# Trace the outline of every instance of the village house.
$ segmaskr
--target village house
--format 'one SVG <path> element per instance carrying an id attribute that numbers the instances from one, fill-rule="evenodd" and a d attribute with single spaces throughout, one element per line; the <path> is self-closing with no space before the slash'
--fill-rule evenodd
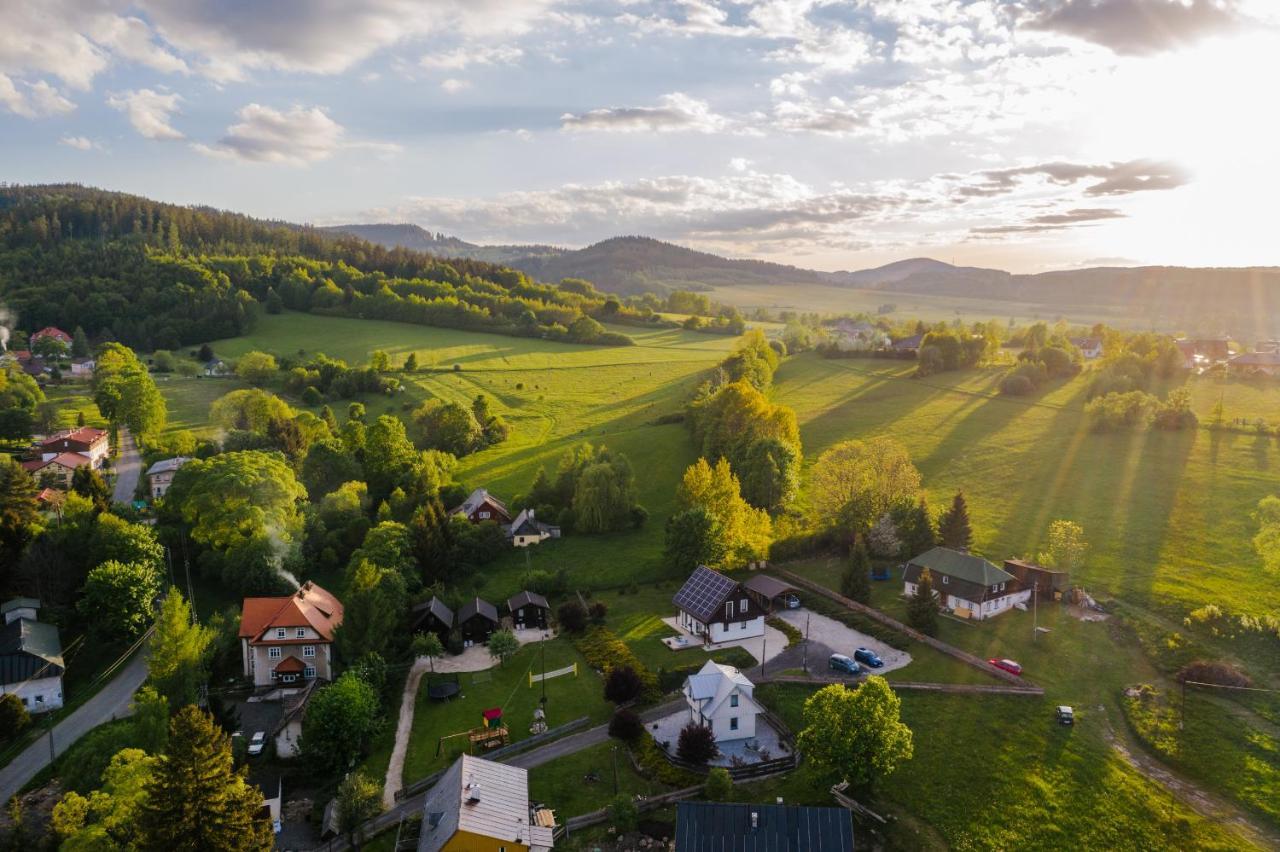
<path id="1" fill-rule="evenodd" d="M 1185 368 L 1196 370 L 1203 369 L 1218 363 L 1225 363 L 1236 353 L 1231 349 L 1229 337 L 1216 337 L 1212 338 L 1177 338 L 1174 343 L 1182 354 Z"/>
<path id="2" fill-rule="evenodd" d="M 896 352 L 907 354 L 917 354 L 923 338 L 923 334 L 915 334 L 895 341 L 891 344 L 891 348 Z"/>
<path id="3" fill-rule="evenodd" d="M 512 519 L 505 505 L 483 488 L 477 488 L 458 506 L 449 512 L 450 516 L 461 515 L 474 524 L 490 521 L 505 525 L 510 523 Z"/>
<path id="4" fill-rule="evenodd" d="M 708 660 L 697 673 L 686 678 L 682 691 L 689 708 L 689 720 L 711 730 L 717 742 L 754 738 L 756 734 L 756 716 L 762 711 L 753 698 L 754 684 L 736 668 Z"/>
<path id="5" fill-rule="evenodd" d="M 549 623 L 550 607 L 545 597 L 535 592 L 525 590 L 507 600 L 507 606 L 516 628 L 546 629 Z"/>
<path id="6" fill-rule="evenodd" d="M 675 849 L 681 852 L 708 852 L 712 850 L 732 850 L 736 852 L 771 852 L 777 850 L 812 852 L 848 852 L 855 849 L 852 812 L 844 808 L 803 806 L 782 804 L 776 804 L 724 803 L 681 801 L 677 803 Z"/>
<path id="7" fill-rule="evenodd" d="M 832 324 L 828 329 L 839 351 L 860 351 L 882 349 L 890 346 L 890 338 L 883 330 L 865 321 L 855 321 L 847 319 L 841 319 Z"/>
<path id="8" fill-rule="evenodd" d="M 73 340 L 72 336 L 58 328 L 52 326 L 48 326 L 31 334 L 29 338 L 29 345 L 33 350 L 38 342 L 46 338 L 50 338 L 55 340 L 69 348 L 72 344 Z"/>
<path id="9" fill-rule="evenodd" d="M 679 611 L 678 624 L 681 629 L 712 644 L 764 635 L 764 610 L 753 601 L 741 584 L 705 566 L 700 566 L 693 573 L 672 600 Z"/>
<path id="10" fill-rule="evenodd" d="M 191 459 L 187 457 L 175 457 L 158 461 L 149 467 L 146 473 L 148 480 L 150 493 L 153 500 L 162 498 L 167 491 L 177 471 Z"/>
<path id="11" fill-rule="evenodd" d="M 74 453 L 64 453 L 48 459 L 40 459 L 24 461 L 20 465 L 40 483 L 54 483 L 63 490 L 70 490 L 75 470 L 80 467 L 91 467 L 91 461 L 84 456 Z"/>
<path id="12" fill-rule="evenodd" d="M 109 434 L 104 430 L 84 426 L 73 429 L 65 430 L 51 434 L 37 445 L 41 460 L 46 461 L 68 454 L 80 455 L 89 461 L 91 468 L 99 469 L 110 454 Z"/>
<path id="13" fill-rule="evenodd" d="M 553 847 L 554 814 L 548 809 L 534 809 L 529 799 L 527 769 L 478 758 L 464 754 L 457 759 L 425 796 L 417 852 L 546 852 Z"/>
<path id="14" fill-rule="evenodd" d="M 96 360 L 87 356 L 82 358 L 75 358 L 71 360 L 70 371 L 72 376 L 80 378 L 88 378 L 92 376 L 96 368 Z"/>
<path id="15" fill-rule="evenodd" d="M 1243 374 L 1255 374 L 1269 376 L 1274 376 L 1280 374 L 1280 352 L 1273 351 L 1265 352 L 1257 351 L 1239 355 L 1231 359 L 1228 363 L 1228 368 L 1232 373 Z"/>
<path id="16" fill-rule="evenodd" d="M 331 680 L 333 675 L 332 647 L 336 628 L 342 624 L 343 606 L 335 597 L 309 580 L 293 594 L 281 597 L 244 598 L 239 632 L 244 674 L 256 686 L 298 683 L 314 679 Z"/>
<path id="17" fill-rule="evenodd" d="M 442 644 L 447 643 L 448 636 L 453 627 L 455 617 L 453 611 L 437 597 L 433 596 L 430 600 L 416 605 L 412 608 L 411 615 L 412 621 L 411 632 L 433 633 L 439 638 Z"/>
<path id="18" fill-rule="evenodd" d="M 904 595 L 914 596 L 922 570 L 927 569 L 931 572 L 933 589 L 943 607 L 951 609 L 958 617 L 982 620 L 1008 611 L 1015 606 L 1028 603 L 1032 591 L 1022 587 L 1016 577 L 981 557 L 942 547 L 936 547 L 908 561 L 904 573 Z"/>
<path id="19" fill-rule="evenodd" d="M 465 645 L 487 642 L 490 636 L 498 627 L 500 622 L 496 607 L 487 601 L 476 597 L 460 606 L 456 615 L 456 623 Z"/>
<path id="20" fill-rule="evenodd" d="M 532 509 L 525 509 L 519 513 L 516 518 L 506 529 L 515 547 L 523 547 L 540 543 L 549 538 L 560 538 L 561 529 L 557 526 L 549 525 L 537 520 Z"/>
<path id="21" fill-rule="evenodd" d="M 65 669 L 59 632 L 56 626 L 38 621 L 39 600 L 31 598 L 15 598 L 0 605 L 5 625 L 0 630 L 0 694 L 15 694 L 31 714 L 59 709 L 63 704 L 63 688 L 62 679 Z"/>
<path id="22" fill-rule="evenodd" d="M 1086 360 L 1094 360 L 1101 357 L 1103 353 L 1103 346 L 1101 338 L 1091 337 L 1082 337 L 1078 338 L 1073 338 L 1069 341 L 1080 351 L 1082 357 Z"/>

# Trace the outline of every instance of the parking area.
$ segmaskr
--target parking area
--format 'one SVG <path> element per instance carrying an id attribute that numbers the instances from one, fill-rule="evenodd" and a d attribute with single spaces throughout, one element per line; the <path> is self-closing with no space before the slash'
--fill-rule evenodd
<path id="1" fill-rule="evenodd" d="M 884 666 L 873 671 L 879 675 L 908 665 L 912 659 L 910 655 L 872 637 L 855 630 L 834 619 L 806 609 L 788 609 L 776 612 L 778 617 L 805 633 L 807 629 L 810 642 L 828 649 L 827 653 L 839 653 L 851 657 L 857 648 L 864 647 L 873 651 L 883 660 Z M 825 667 L 825 661 L 816 661 L 819 666 Z M 816 659 L 811 656 L 811 671 Z"/>

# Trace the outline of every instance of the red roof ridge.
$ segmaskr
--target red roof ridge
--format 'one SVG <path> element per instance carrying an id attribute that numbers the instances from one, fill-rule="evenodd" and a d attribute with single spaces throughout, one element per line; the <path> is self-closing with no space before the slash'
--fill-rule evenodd
<path id="1" fill-rule="evenodd" d="M 342 603 L 330 593 L 309 580 L 295 592 L 287 596 L 258 597 L 244 598 L 239 636 L 258 642 L 269 628 L 310 626 L 323 640 L 332 641 L 333 631 L 342 623 L 343 611 Z M 290 618 L 284 614 L 290 607 L 299 619 Z M 313 596 L 319 598 L 319 602 L 311 600 Z"/>

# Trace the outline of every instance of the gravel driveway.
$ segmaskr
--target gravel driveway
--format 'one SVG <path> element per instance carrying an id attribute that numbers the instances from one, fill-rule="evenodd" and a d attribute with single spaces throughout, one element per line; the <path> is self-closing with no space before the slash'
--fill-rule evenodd
<path id="1" fill-rule="evenodd" d="M 870 670 L 877 675 L 903 667 L 912 662 L 910 654 L 896 649 L 872 637 L 855 630 L 829 617 L 804 609 L 782 610 L 777 615 L 804 633 L 807 621 L 810 641 L 829 647 L 833 652 L 852 657 L 856 648 L 865 647 L 875 652 L 884 662 L 883 668 Z M 819 661 L 820 665 L 825 669 L 825 661 Z M 810 666 L 815 664 L 811 655 Z"/>

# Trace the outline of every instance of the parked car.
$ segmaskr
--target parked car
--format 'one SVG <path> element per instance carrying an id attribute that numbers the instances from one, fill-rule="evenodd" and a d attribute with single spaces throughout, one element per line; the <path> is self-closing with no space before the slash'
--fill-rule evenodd
<path id="1" fill-rule="evenodd" d="M 788 609 L 795 609 L 800 608 L 801 602 L 798 596 L 794 594 L 787 594 L 784 599 L 785 607 Z"/>
<path id="2" fill-rule="evenodd" d="M 853 659 L 845 655 L 839 654 L 832 654 L 829 659 L 829 669 L 840 671 L 852 675 L 857 675 L 861 673 L 861 669 L 858 663 Z"/>
<path id="3" fill-rule="evenodd" d="M 253 734 L 248 747 L 248 754 L 255 756 L 261 754 L 265 746 L 265 739 L 266 735 L 265 731 L 258 731 Z"/>
<path id="4" fill-rule="evenodd" d="M 1063 705 L 1056 708 L 1056 718 L 1060 725 L 1073 726 L 1074 722 L 1073 707 Z"/>
<path id="5" fill-rule="evenodd" d="M 995 667 L 1020 676 L 1022 673 L 1022 667 L 1015 661 L 1007 659 L 993 659 L 988 660 L 989 664 Z"/>
<path id="6" fill-rule="evenodd" d="M 881 668 L 884 664 L 881 658 L 874 652 L 869 649 L 860 646 L 853 655 L 855 660 L 872 668 Z"/>

